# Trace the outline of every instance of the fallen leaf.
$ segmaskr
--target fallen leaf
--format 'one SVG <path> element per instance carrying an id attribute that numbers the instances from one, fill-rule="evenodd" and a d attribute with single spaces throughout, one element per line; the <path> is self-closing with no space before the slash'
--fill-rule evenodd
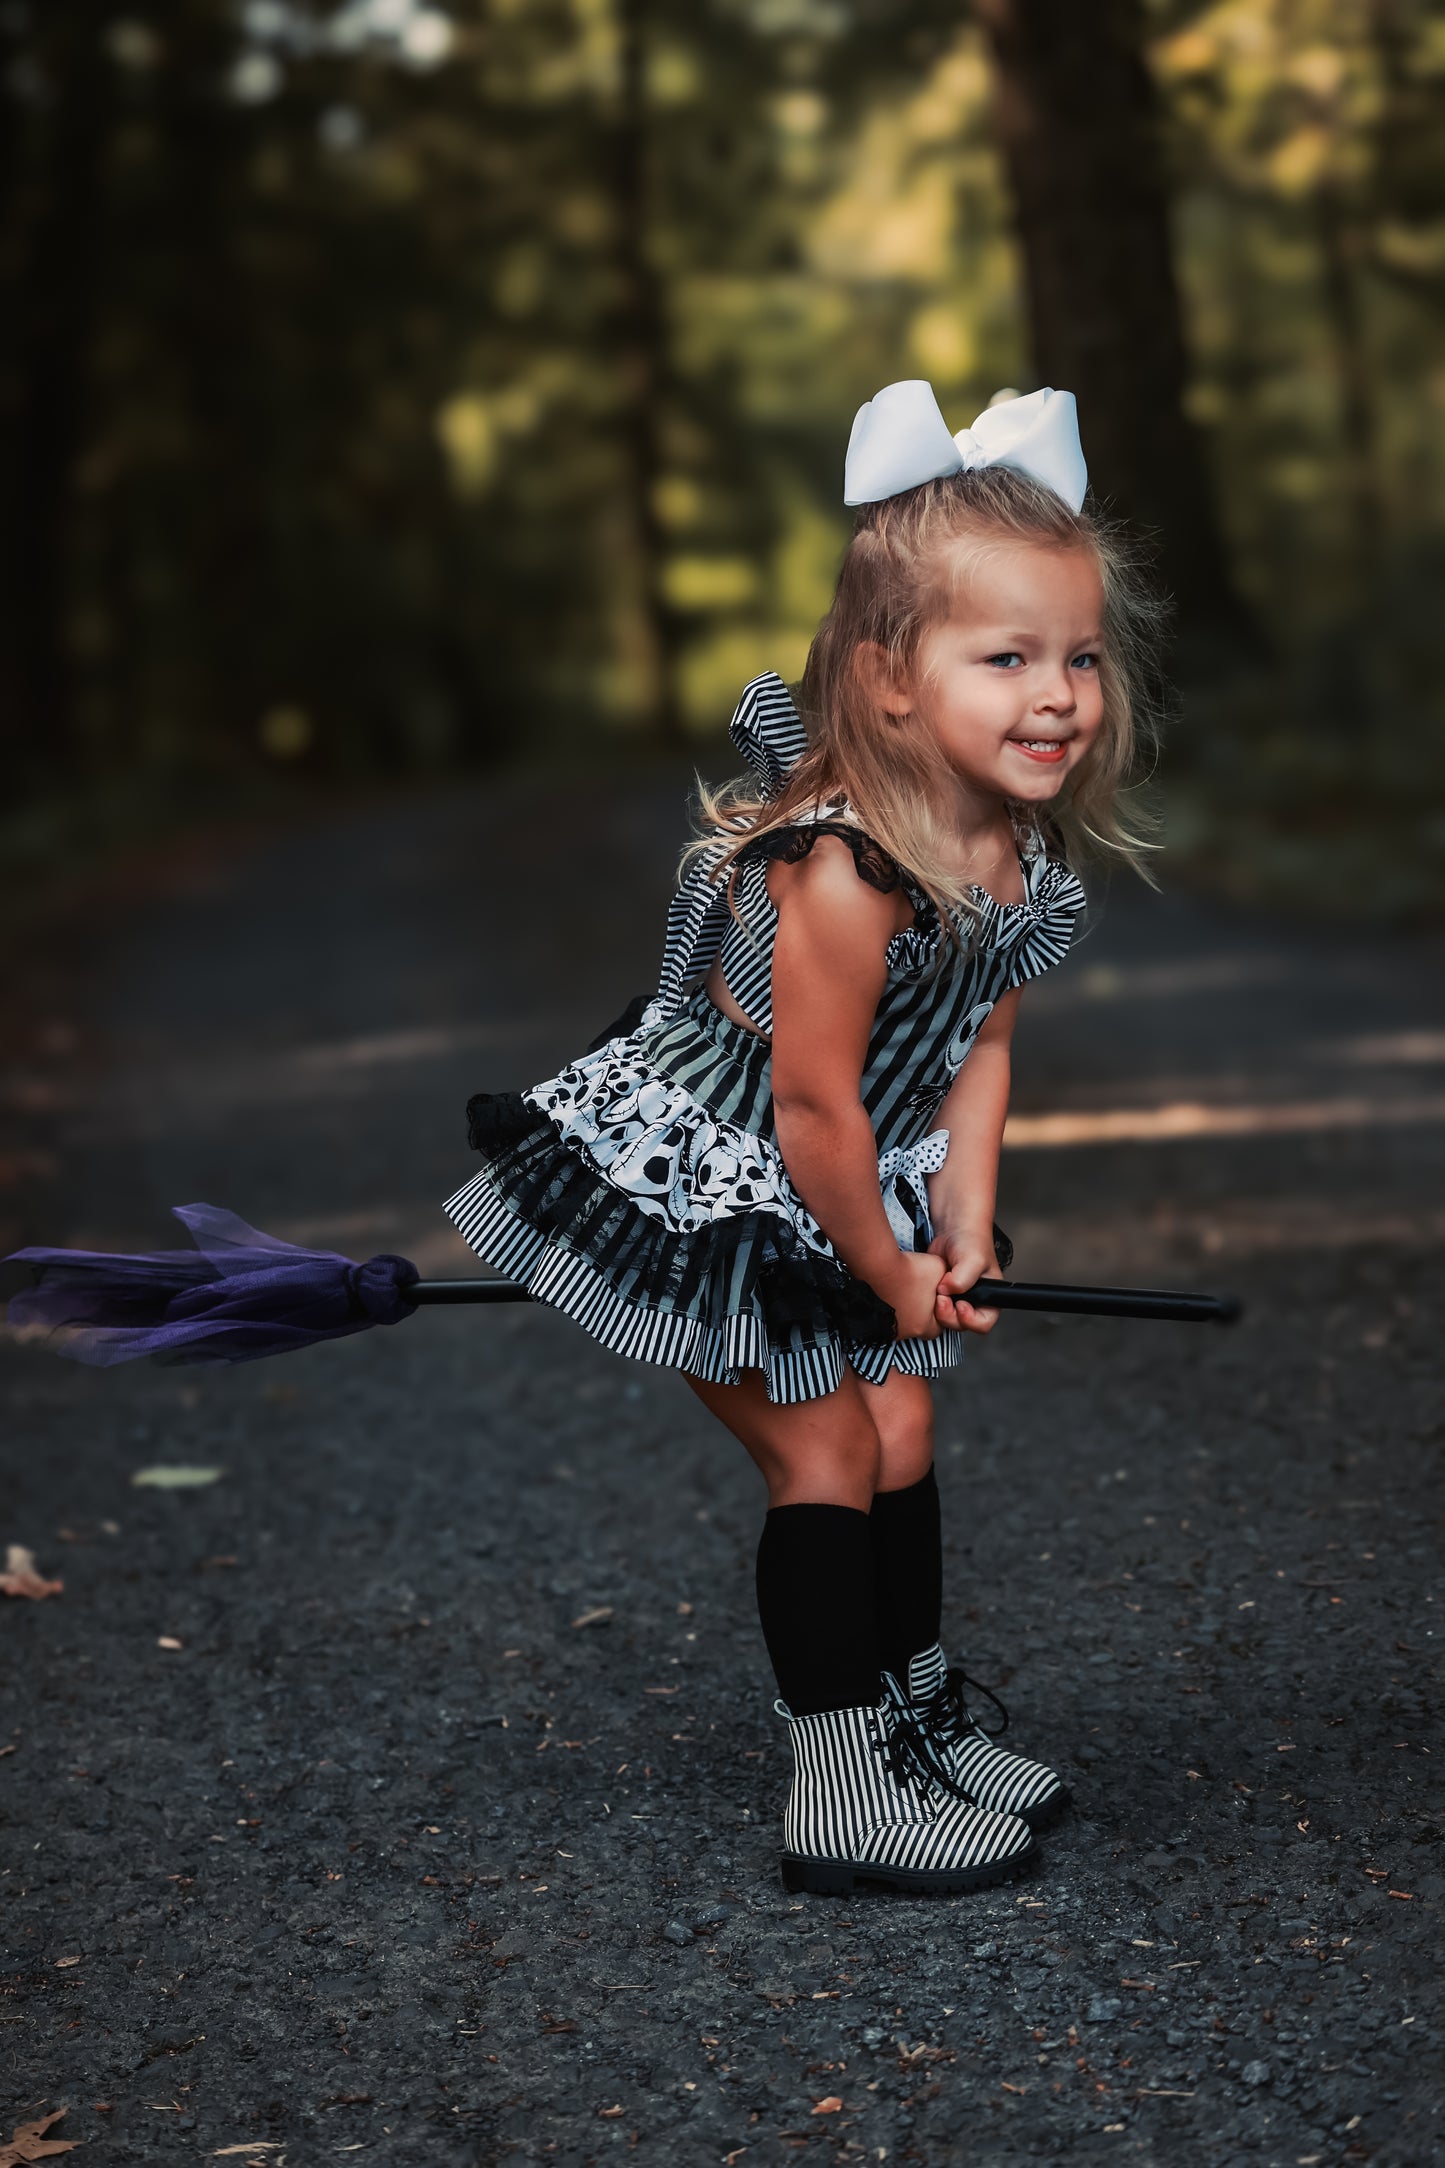
<path id="1" fill-rule="evenodd" d="M 26 1546 L 7 1545 L 5 1570 L 0 1576 L 0 1594 L 39 1600 L 62 1591 L 65 1583 L 59 1579 L 47 1580 L 38 1573 L 33 1553 Z"/>
<path id="2" fill-rule="evenodd" d="M 624 2110 L 621 2104 L 614 2104 L 613 2106 L 599 2109 L 597 2113 L 601 2118 L 608 2119 L 620 2118 L 623 2114 Z"/>
<path id="3" fill-rule="evenodd" d="M 162 1649 L 176 1651 L 183 1649 L 184 1643 L 178 1638 L 171 1636 L 160 1636 L 157 1641 L 157 1646 Z"/>
<path id="4" fill-rule="evenodd" d="M 82 1957 L 78 1955 L 72 1955 L 55 1960 L 55 1968 L 60 1969 L 77 1965 L 82 1962 Z"/>
<path id="5" fill-rule="evenodd" d="M 157 1464 L 137 1470 L 130 1479 L 132 1486 L 171 1489 L 204 1487 L 221 1479 L 225 1472 L 222 1467 L 181 1464 Z"/>
<path id="6" fill-rule="evenodd" d="M 810 2111 L 812 2115 L 827 2115 L 841 2112 L 845 2104 L 840 2096 L 832 2095 L 819 2100 Z"/>
<path id="7" fill-rule="evenodd" d="M 1027 2089 L 1021 2086 L 1015 2085 L 1007 2081 L 1000 2081 L 1002 2089 L 1014 2094 L 1022 2096 L 1026 2094 Z"/>
<path id="8" fill-rule="evenodd" d="M 32 2123 L 17 2126 L 9 2144 L 0 2144 L 0 2168 L 20 2168 L 22 2164 L 74 2149 L 83 2141 L 48 2140 L 43 2134 L 68 2113 L 64 2107 Z"/>
<path id="9" fill-rule="evenodd" d="M 234 2145 L 218 2149 L 212 2157 L 230 2157 L 253 2154 L 268 2150 L 282 2150 L 281 2142 L 273 2141 L 254 2141 L 244 2144 Z"/>
<path id="10" fill-rule="evenodd" d="M 607 1605 L 589 1607 L 572 1620 L 571 1624 L 574 1629 L 584 1628 L 604 1623 L 614 1615 L 612 1606 Z"/>
<path id="11" fill-rule="evenodd" d="M 956 2059 L 954 2050 L 921 2042 L 910 2048 L 903 2046 L 897 2059 L 899 2069 L 904 2072 L 916 2071 L 928 2064 L 951 2063 Z"/>

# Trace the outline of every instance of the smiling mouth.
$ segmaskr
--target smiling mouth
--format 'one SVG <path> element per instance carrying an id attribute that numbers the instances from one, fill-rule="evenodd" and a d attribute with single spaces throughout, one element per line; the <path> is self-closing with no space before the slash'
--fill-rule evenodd
<path id="1" fill-rule="evenodd" d="M 1057 763 L 1066 757 L 1069 740 L 1027 739 L 1011 739 L 1007 741 L 1028 758 L 1045 763 Z"/>

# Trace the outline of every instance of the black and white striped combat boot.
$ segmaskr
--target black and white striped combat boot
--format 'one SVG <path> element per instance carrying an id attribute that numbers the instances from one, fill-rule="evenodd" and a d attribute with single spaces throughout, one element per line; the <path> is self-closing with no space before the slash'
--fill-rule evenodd
<path id="1" fill-rule="evenodd" d="M 774 1706 L 788 1719 L 796 1772 L 784 1816 L 783 1882 L 787 1890 L 842 1895 L 870 1886 L 913 1894 L 946 1895 L 986 1888 L 1017 1876 L 1036 1848 L 1023 1821 L 981 1809 L 943 1789 L 927 1769 L 913 1725 L 886 1697 L 878 1704 L 794 1718 L 781 1700 Z"/>
<path id="2" fill-rule="evenodd" d="M 1046 1766 L 1002 1749 L 974 1716 L 965 1697 L 965 1686 L 974 1684 L 961 1671 L 949 1669 L 943 1649 L 938 1644 L 911 1659 L 904 1682 L 885 1670 L 883 1677 L 886 1694 L 903 1715 L 917 1726 L 922 1749 L 932 1773 L 954 1794 L 992 1812 L 1020 1818 L 1035 1832 L 1051 1824 L 1069 1806 L 1070 1793 L 1058 1774 Z M 1007 1709 L 985 1688 L 979 1688 L 1001 1713 L 1000 1734 L 1008 1722 Z"/>

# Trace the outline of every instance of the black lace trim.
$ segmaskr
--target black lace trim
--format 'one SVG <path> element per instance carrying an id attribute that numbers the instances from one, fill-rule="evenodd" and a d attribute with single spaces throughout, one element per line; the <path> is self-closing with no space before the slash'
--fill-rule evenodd
<path id="1" fill-rule="evenodd" d="M 474 1094 L 467 1102 L 468 1143 L 472 1149 L 492 1159 L 530 1131 L 541 1118 L 517 1091 Z"/>
<path id="2" fill-rule="evenodd" d="M 823 820 L 773 828 L 750 840 L 736 856 L 739 863 L 756 858 L 794 863 L 808 855 L 819 835 L 833 835 L 845 842 L 852 853 L 859 877 L 880 892 L 890 893 L 908 880 L 898 862 L 864 831 L 847 821 Z"/>
<path id="3" fill-rule="evenodd" d="M 644 1309 L 694 1316 L 705 1324 L 720 1324 L 727 1315 L 747 1313 L 756 1297 L 770 1344 L 786 1351 L 833 1343 L 887 1344 L 899 1337 L 895 1310 L 837 1260 L 821 1257 L 777 1214 L 757 1210 L 725 1218 L 693 1231 L 676 1231 L 646 1214 L 561 1139 L 554 1124 L 515 1092 L 476 1094 L 468 1103 L 469 1140 L 489 1161 L 488 1173 L 503 1198 L 532 1228 L 585 1259 L 627 1300 Z"/>
<path id="4" fill-rule="evenodd" d="M 652 997 L 642 992 L 631 999 L 622 1013 L 589 1043 L 586 1049 L 588 1054 L 598 1051 L 612 1039 L 621 1036 L 629 1036 L 639 1028 L 643 1014 Z"/>

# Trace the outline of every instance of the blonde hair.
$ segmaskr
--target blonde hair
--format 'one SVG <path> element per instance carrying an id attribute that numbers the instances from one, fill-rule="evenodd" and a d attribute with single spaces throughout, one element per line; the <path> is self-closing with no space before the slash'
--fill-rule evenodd
<path id="1" fill-rule="evenodd" d="M 810 744 L 774 798 L 763 798 L 751 776 L 712 789 L 697 777 L 699 836 L 683 850 L 679 879 L 721 834 L 737 837 L 713 875 L 729 881 L 736 854 L 754 837 L 796 822 L 808 808 L 845 798 L 858 822 L 927 892 L 955 940 L 954 908 L 962 907 L 965 928 L 978 916 L 972 887 L 949 863 L 950 834 L 938 808 L 949 803 L 951 773 L 941 749 L 927 729 L 902 727 L 881 708 L 857 666 L 860 644 L 884 649 L 894 682 L 914 668 L 924 633 L 949 615 L 966 570 L 990 544 L 1026 544 L 1087 553 L 1099 572 L 1104 598 L 1100 663 L 1104 715 L 1099 735 L 1046 813 L 1067 858 L 1095 855 L 1122 860 L 1149 879 L 1144 855 L 1155 847 L 1149 814 L 1127 798 L 1144 756 L 1154 750 L 1160 702 L 1157 660 L 1168 605 L 1144 578 L 1137 546 L 1124 531 L 1087 513 L 1074 514 L 1051 489 L 1014 470 L 995 466 L 928 482 L 861 510 L 841 566 L 833 603 L 811 644 L 798 697 Z"/>

